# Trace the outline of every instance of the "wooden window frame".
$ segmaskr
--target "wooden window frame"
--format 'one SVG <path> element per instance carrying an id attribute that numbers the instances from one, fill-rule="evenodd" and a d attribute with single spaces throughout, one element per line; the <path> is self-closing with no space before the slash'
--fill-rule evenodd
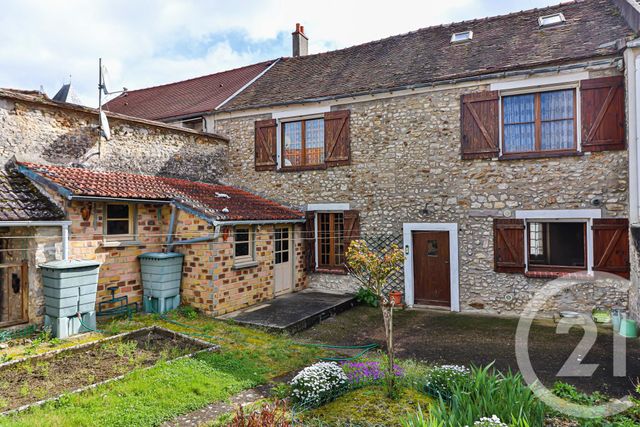
<path id="1" fill-rule="evenodd" d="M 233 230 L 234 235 L 233 242 L 233 264 L 235 268 L 240 268 L 245 267 L 252 266 L 256 265 L 255 236 L 255 228 L 250 225 L 236 225 Z M 236 254 L 237 237 L 239 229 L 246 229 L 248 232 L 248 255 L 238 256 Z M 243 243 L 246 241 L 242 241 Z"/>
<path id="2" fill-rule="evenodd" d="M 134 204 L 125 202 L 106 202 L 104 205 L 103 215 L 104 231 L 104 241 L 113 242 L 121 242 L 136 241 L 136 224 L 137 211 Z M 109 218 L 108 213 L 108 207 L 112 205 L 123 205 L 128 206 L 128 229 L 128 234 L 108 234 L 108 221 L 121 221 L 126 218 Z"/>
<path id="3" fill-rule="evenodd" d="M 319 211 L 316 216 L 317 228 L 317 266 L 316 271 L 321 272 L 345 272 L 345 267 L 344 262 L 340 263 L 335 263 L 337 255 L 335 251 L 335 247 L 336 243 L 335 238 L 335 221 L 336 215 L 342 215 L 343 227 L 343 233 L 342 237 L 344 246 L 344 212 L 340 211 L 333 211 L 327 212 L 323 211 Z M 332 262 L 325 264 L 322 263 L 323 250 L 322 249 L 322 242 L 323 238 L 321 228 L 321 215 L 329 215 L 329 228 L 330 232 L 329 237 L 329 258 Z M 343 262 L 346 253 L 342 253 Z"/>
<path id="4" fill-rule="evenodd" d="M 323 143 L 322 147 L 323 151 L 323 162 L 316 164 L 306 164 L 306 122 L 313 120 L 322 120 L 324 129 L 324 116 L 309 116 L 304 118 L 299 117 L 294 119 L 280 121 L 280 148 L 281 158 L 279 170 L 284 171 L 299 171 L 325 169 L 327 168 L 325 155 L 326 147 L 326 142 L 324 136 L 324 130 L 322 136 L 323 138 Z M 285 126 L 292 123 L 301 123 L 301 156 L 302 164 L 293 166 L 285 166 Z"/>
<path id="5" fill-rule="evenodd" d="M 575 156 L 582 154 L 578 149 L 578 130 L 577 123 L 579 119 L 578 104 L 577 99 L 579 95 L 578 88 L 573 87 L 567 87 L 551 88 L 547 90 L 517 93 L 509 93 L 500 96 L 500 110 L 501 154 L 500 159 L 538 158 L 543 157 Z M 570 149 L 554 150 L 542 150 L 541 146 L 542 142 L 542 123 L 566 120 L 569 118 L 566 118 L 542 121 L 541 100 L 541 93 L 560 91 L 567 91 L 569 90 L 573 92 L 573 130 L 574 132 L 573 145 Z M 512 152 L 507 152 L 505 144 L 505 111 L 504 104 L 505 98 L 522 95 L 534 95 L 534 122 L 510 123 L 510 125 L 534 123 L 534 150 L 530 151 Z"/>
<path id="6" fill-rule="evenodd" d="M 587 234 L 588 232 L 588 222 L 578 219 L 574 221 L 569 219 L 562 221 L 555 221 L 531 219 L 527 219 L 525 222 L 525 233 L 527 245 L 526 249 L 527 271 L 536 272 L 534 271 L 551 272 L 571 272 L 588 271 L 588 248 L 589 242 Z M 530 229 L 529 227 L 531 223 L 541 223 L 543 226 L 543 246 L 546 246 L 547 236 L 546 236 L 549 223 L 583 223 L 583 254 L 584 264 L 581 266 L 544 265 L 531 263 L 531 252 Z"/>

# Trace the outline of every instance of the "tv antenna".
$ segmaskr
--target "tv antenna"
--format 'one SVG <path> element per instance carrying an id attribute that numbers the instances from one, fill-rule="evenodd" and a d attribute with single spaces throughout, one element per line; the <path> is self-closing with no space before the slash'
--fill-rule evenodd
<path id="1" fill-rule="evenodd" d="M 98 87 L 99 91 L 99 130 L 101 135 L 107 140 L 111 139 L 111 134 L 110 129 L 106 115 L 102 108 L 102 95 L 108 96 L 111 95 L 125 93 L 128 89 L 124 86 L 122 90 L 118 91 L 109 92 L 107 86 L 105 78 L 105 74 L 108 74 L 106 68 L 102 64 L 102 58 L 99 58 L 99 83 Z"/>

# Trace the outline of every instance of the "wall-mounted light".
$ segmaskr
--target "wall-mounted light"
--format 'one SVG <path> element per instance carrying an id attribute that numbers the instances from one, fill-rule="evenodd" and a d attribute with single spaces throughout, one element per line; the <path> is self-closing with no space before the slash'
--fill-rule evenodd
<path id="1" fill-rule="evenodd" d="M 410 251 L 409 245 L 405 245 L 405 255 L 409 255 Z"/>

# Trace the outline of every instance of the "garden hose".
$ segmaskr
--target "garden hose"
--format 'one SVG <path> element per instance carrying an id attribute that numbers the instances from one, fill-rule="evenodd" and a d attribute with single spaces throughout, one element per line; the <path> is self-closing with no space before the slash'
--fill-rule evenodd
<path id="1" fill-rule="evenodd" d="M 347 346 L 324 344 L 318 344 L 296 343 L 297 345 L 310 347 L 314 347 L 334 349 L 357 349 L 361 350 L 357 355 L 350 357 L 320 357 L 319 360 L 340 362 L 341 361 L 350 361 L 355 360 L 361 357 L 371 350 L 377 348 L 378 344 L 373 343 L 364 345 L 351 345 Z"/>
<path id="2" fill-rule="evenodd" d="M 95 328 L 93 328 L 84 323 L 82 319 L 82 315 L 79 311 L 76 315 L 82 327 L 83 327 L 87 330 L 98 333 L 104 334 L 108 334 L 106 331 Z"/>

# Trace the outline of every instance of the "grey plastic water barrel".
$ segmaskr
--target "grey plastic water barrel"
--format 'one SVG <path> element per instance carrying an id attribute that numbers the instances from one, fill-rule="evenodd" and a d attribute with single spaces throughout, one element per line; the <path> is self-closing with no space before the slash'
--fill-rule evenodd
<path id="1" fill-rule="evenodd" d="M 182 274 L 182 268 L 184 256 L 183 254 L 171 252 L 167 253 L 152 252 L 139 255 L 142 281 L 144 292 L 144 302 L 143 306 L 146 312 L 157 312 L 161 313 L 178 307 L 180 302 L 180 289 Z"/>
<path id="2" fill-rule="evenodd" d="M 100 263 L 95 261 L 54 261 L 40 265 L 43 281 L 45 301 L 45 313 L 49 316 L 57 318 L 74 316 L 78 313 L 90 312 L 95 310 L 97 287 Z"/>

